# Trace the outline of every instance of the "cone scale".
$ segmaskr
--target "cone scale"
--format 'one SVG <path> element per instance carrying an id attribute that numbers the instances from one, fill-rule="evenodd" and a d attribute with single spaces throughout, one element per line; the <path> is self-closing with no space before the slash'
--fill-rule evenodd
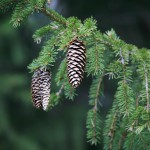
<path id="1" fill-rule="evenodd" d="M 69 81 L 72 86 L 72 87 L 77 88 L 80 84 L 83 78 L 83 76 L 85 68 L 86 61 L 86 57 L 85 50 L 86 52 L 85 46 L 82 41 L 81 41 L 76 38 L 77 39 L 75 39 L 71 41 L 69 47 L 68 45 L 67 58 L 67 68 Z"/>

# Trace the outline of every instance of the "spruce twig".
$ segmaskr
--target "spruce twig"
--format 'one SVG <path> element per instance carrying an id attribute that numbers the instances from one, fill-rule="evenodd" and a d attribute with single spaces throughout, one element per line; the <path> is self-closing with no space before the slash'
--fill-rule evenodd
<path id="1" fill-rule="evenodd" d="M 50 17 L 51 19 L 65 26 L 67 25 L 66 21 L 67 20 L 55 11 L 51 9 L 47 8 L 43 7 L 45 8 L 40 9 L 42 8 L 36 8 L 38 9 L 43 13 Z"/>
<path id="2" fill-rule="evenodd" d="M 143 65 L 144 69 L 145 81 L 145 88 L 146 92 L 147 104 L 146 109 L 149 109 L 150 105 L 150 103 L 149 100 L 150 102 L 149 95 L 149 89 L 148 85 L 149 87 L 148 80 L 148 76 L 145 62 Z"/>
<path id="3" fill-rule="evenodd" d="M 103 77 L 105 73 L 105 70 L 101 76 L 100 75 L 99 81 L 97 85 L 96 93 L 95 100 L 94 108 L 97 112 L 98 108 L 98 103 L 100 92 L 101 85 Z"/>
<path id="4" fill-rule="evenodd" d="M 110 141 L 108 145 L 109 149 L 110 150 L 112 150 L 114 137 L 115 135 L 115 129 L 117 118 L 117 116 L 118 110 L 116 110 L 114 115 L 112 121 L 108 135 L 110 137 Z"/>
<path id="5" fill-rule="evenodd" d="M 95 144 L 100 143 L 101 138 L 99 137 L 101 133 L 102 123 L 101 118 L 99 114 L 98 104 L 99 98 L 101 91 L 100 92 L 102 80 L 105 73 L 104 71 L 102 75 L 99 75 L 94 79 L 90 88 L 89 94 L 90 102 L 89 100 L 89 105 L 93 106 L 92 107 L 92 109 L 90 109 L 87 116 L 87 120 L 86 125 L 88 130 L 87 133 L 87 138 L 91 144 Z"/>
<path id="6" fill-rule="evenodd" d="M 59 96 L 60 96 L 60 95 L 62 92 L 64 88 L 64 84 L 62 84 L 62 85 L 58 92 L 56 92 L 56 95 Z"/>

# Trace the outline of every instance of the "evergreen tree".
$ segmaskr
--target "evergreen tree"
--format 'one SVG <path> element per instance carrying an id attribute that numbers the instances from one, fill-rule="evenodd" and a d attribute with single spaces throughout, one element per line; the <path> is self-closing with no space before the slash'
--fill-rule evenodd
<path id="1" fill-rule="evenodd" d="M 59 104 L 61 96 L 64 94 L 66 98 L 73 100 L 76 95 L 76 89 L 69 83 L 67 75 L 67 65 L 66 54 L 71 42 L 76 38 L 84 42 L 86 49 L 86 65 L 85 72 L 87 73 L 87 77 L 92 77 L 92 83 L 89 92 L 89 104 L 91 108 L 87 114 L 87 120 L 86 124 L 87 130 L 87 138 L 90 143 L 95 145 L 102 142 L 104 143 L 104 149 L 107 150 L 125 149 L 127 150 L 131 149 L 146 150 L 150 149 L 150 104 L 150 58 L 150 51 L 144 47 L 140 49 L 133 45 L 126 43 L 118 37 L 113 29 L 105 33 L 103 33 L 97 29 L 96 20 L 89 18 L 83 22 L 75 17 L 65 18 L 63 17 L 55 11 L 47 7 L 47 0 L 1 0 L 0 5 L 0 10 L 4 12 L 10 9 L 13 9 L 12 17 L 10 21 L 14 27 L 18 27 L 26 18 L 34 12 L 40 12 L 48 16 L 52 21 L 51 23 L 35 31 L 33 37 L 35 41 L 40 42 L 46 35 L 48 38 L 41 50 L 38 58 L 34 60 L 28 67 L 30 72 L 34 72 L 38 69 L 42 67 L 51 69 L 57 60 L 58 54 L 61 55 L 62 60 L 55 77 L 55 82 L 59 90 L 55 92 L 52 88 L 51 91 L 51 95 L 49 101 L 49 107 L 50 109 L 56 105 Z M 103 87 L 102 89 L 103 79 L 105 76 L 109 76 L 109 79 L 115 79 L 118 83 L 118 85 L 111 110 L 108 113 L 104 124 L 102 124 L 101 109 L 102 105 L 99 105 L 99 98 L 103 93 Z M 82 65 L 82 60 L 77 58 L 74 55 L 75 61 L 73 64 L 78 69 L 83 67 L 78 68 L 74 63 L 78 61 L 77 65 Z M 76 43 L 69 49 L 75 50 Z M 82 52 L 82 44 L 78 47 Z"/>

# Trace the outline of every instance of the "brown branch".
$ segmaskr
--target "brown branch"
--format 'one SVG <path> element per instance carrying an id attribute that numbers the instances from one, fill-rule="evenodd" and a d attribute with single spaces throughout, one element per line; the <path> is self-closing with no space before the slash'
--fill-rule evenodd
<path id="1" fill-rule="evenodd" d="M 53 10 L 49 8 L 46 8 L 45 4 L 42 8 L 40 7 L 35 6 L 35 8 L 34 6 L 35 10 L 37 10 L 43 13 L 48 16 L 53 20 L 60 23 L 61 24 L 65 26 L 67 25 L 66 20 L 65 18 L 60 15 L 60 14 Z M 12 0 L 12 2 L 16 2 L 19 0 Z M 24 1 L 30 3 L 30 1 L 28 0 L 26 0 Z M 1 10 L 1 6 L 0 8 Z"/>
<path id="2" fill-rule="evenodd" d="M 98 86 L 97 84 L 96 96 L 95 100 L 94 109 L 97 111 L 98 108 L 97 107 L 99 94 L 101 86 L 101 84 L 103 77 L 105 73 L 105 70 L 99 79 Z"/>
<path id="3" fill-rule="evenodd" d="M 46 9 L 45 7 L 41 8 L 37 8 L 37 9 L 48 16 L 53 20 L 60 23 L 61 24 L 65 26 L 67 25 L 66 20 L 66 19 L 56 12 L 50 9 Z"/>
<path id="4" fill-rule="evenodd" d="M 112 122 L 109 133 L 108 132 L 108 136 L 110 137 L 109 147 L 109 150 L 112 150 L 113 143 L 115 132 L 115 127 L 117 119 L 117 115 L 118 111 L 117 109 L 112 120 Z"/>
<path id="5" fill-rule="evenodd" d="M 148 75 L 145 63 L 143 66 L 144 66 L 144 70 L 145 80 L 145 86 L 146 94 L 147 102 L 147 106 L 146 106 L 148 110 L 150 105 L 149 98 L 149 93 L 148 80 Z"/>
<path id="6" fill-rule="evenodd" d="M 119 150 L 121 150 L 123 142 L 125 141 L 127 134 L 127 130 L 125 130 L 122 134 L 121 139 L 119 141 Z"/>

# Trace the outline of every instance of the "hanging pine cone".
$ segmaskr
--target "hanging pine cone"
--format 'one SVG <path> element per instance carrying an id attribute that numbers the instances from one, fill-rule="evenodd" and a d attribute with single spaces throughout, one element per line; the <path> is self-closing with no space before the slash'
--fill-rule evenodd
<path id="1" fill-rule="evenodd" d="M 37 108 L 43 108 L 41 109 L 46 110 L 48 106 L 50 95 L 50 88 L 51 76 L 49 70 L 48 70 L 45 68 L 39 68 L 41 69 L 37 69 L 34 73 L 32 79 L 31 87 L 32 93 L 33 105 Z"/>
<path id="2" fill-rule="evenodd" d="M 46 110 L 48 106 L 49 103 L 50 93 L 51 77 L 51 75 L 49 71 L 50 70 L 43 69 L 41 72 L 40 80 L 38 81 L 40 81 L 40 85 L 39 85 L 41 90 L 42 100 L 42 104 L 43 110 Z"/>
<path id="3" fill-rule="evenodd" d="M 83 75 L 85 68 L 86 59 L 85 50 L 86 52 L 85 46 L 82 41 L 81 41 L 76 38 L 75 40 L 74 38 L 74 40 L 70 42 L 70 44 L 68 48 L 67 57 L 67 66 L 69 81 L 71 85 L 75 88 L 78 87 L 78 86 L 81 82 L 83 77 Z"/>
<path id="4" fill-rule="evenodd" d="M 41 101 L 41 97 L 39 85 L 39 75 L 40 71 L 38 70 L 36 70 L 33 75 L 32 78 L 31 86 L 32 96 L 33 104 L 36 108 L 40 108 L 42 105 Z"/>

